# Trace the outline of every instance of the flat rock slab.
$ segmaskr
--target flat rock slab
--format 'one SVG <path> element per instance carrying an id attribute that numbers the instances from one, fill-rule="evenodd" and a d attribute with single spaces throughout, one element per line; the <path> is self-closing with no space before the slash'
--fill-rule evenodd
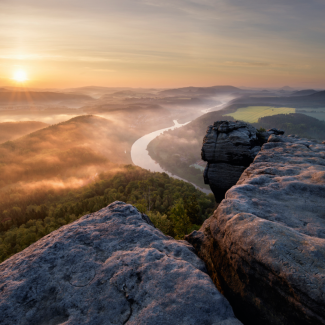
<path id="1" fill-rule="evenodd" d="M 246 169 L 235 186 L 230 189 L 214 214 L 203 225 L 200 230 L 188 236 L 187 240 L 194 245 L 199 255 L 206 263 L 210 274 L 217 286 L 225 295 L 232 305 L 236 315 L 245 324 L 325 324 L 325 145 L 304 139 L 271 135 L 268 141 L 262 148 L 252 164 Z"/>
<path id="2" fill-rule="evenodd" d="M 195 255 L 193 247 L 184 241 L 177 241 L 163 234 L 151 225 L 149 219 L 132 206 L 121 202 L 116 202 L 95 213 L 85 216 L 78 220 L 51 233 L 26 249 L 0 264 L 0 325 L 28 325 L 133 324 L 204 324 L 237 325 L 241 324 L 234 316 L 232 309 L 228 302 L 219 292 L 206 272 L 205 264 Z"/>

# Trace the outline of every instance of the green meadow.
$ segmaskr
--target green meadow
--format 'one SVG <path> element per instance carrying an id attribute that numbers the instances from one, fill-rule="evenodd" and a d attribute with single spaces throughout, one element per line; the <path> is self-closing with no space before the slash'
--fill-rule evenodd
<path id="1" fill-rule="evenodd" d="M 296 108 L 281 107 L 259 106 L 248 106 L 250 107 L 240 108 L 235 112 L 223 116 L 231 116 L 236 120 L 240 120 L 251 123 L 257 123 L 259 118 L 266 116 L 270 116 L 279 114 L 283 114 L 296 113 Z"/>

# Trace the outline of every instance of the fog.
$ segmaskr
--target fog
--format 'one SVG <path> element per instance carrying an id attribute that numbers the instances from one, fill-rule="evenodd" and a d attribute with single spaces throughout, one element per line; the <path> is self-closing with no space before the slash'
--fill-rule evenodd
<path id="1" fill-rule="evenodd" d="M 101 173 L 118 171 L 122 165 L 132 164 L 131 149 L 134 142 L 145 134 L 174 125 L 173 120 L 184 123 L 192 120 L 208 111 L 222 108 L 228 101 L 240 95 L 214 88 L 190 88 L 171 90 L 91 87 L 59 90 L 49 89 L 43 92 L 38 89 L 26 90 L 31 96 L 16 96 L 17 89 L 1 89 L 9 94 L 2 95 L 0 102 L 0 129 L 5 130 L 0 146 L 0 193 L 10 201 L 12 193 L 31 191 L 74 189 L 85 186 L 94 180 Z M 199 146 L 197 139 L 188 132 L 187 138 L 175 139 L 175 146 Z M 33 97 L 33 101 L 23 100 Z M 12 98 L 21 98 L 16 101 Z M 9 102 L 6 98 L 11 98 Z"/>

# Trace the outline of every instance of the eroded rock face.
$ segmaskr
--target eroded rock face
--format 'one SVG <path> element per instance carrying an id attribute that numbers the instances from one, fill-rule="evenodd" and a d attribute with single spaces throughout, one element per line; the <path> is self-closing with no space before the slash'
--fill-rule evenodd
<path id="1" fill-rule="evenodd" d="M 275 129 L 270 130 L 260 135 L 255 128 L 249 124 L 242 122 L 222 121 L 218 121 L 208 127 L 206 136 L 204 137 L 201 155 L 203 160 L 208 162 L 204 174 L 205 183 L 209 184 L 218 202 L 222 200 L 227 190 L 234 185 L 235 185 L 245 169 L 251 164 L 257 154 L 260 150 L 262 145 L 270 134 L 280 132 Z"/>
<path id="2" fill-rule="evenodd" d="M 164 235 L 150 224 L 150 220 L 133 207 L 122 202 L 116 202 L 93 214 L 87 215 L 72 224 L 63 227 L 40 240 L 26 249 L 0 264 L 0 324 L 5 325 L 31 325 L 130 324 L 192 324 L 237 325 L 242 324 L 234 317 L 232 309 L 227 301 L 218 291 L 206 272 L 205 265 L 196 255 L 192 246 L 185 241 L 177 241 Z"/>
<path id="3" fill-rule="evenodd" d="M 186 238 L 196 248 L 198 255 L 205 261 L 210 274 L 217 286 L 230 302 L 238 318 L 245 324 L 305 324 L 316 325 L 325 324 L 325 145 L 294 137 L 285 137 L 273 134 L 262 148 L 252 164 L 244 171 L 237 184 L 230 189 L 214 214 L 203 225 L 199 231 L 195 231 Z"/>

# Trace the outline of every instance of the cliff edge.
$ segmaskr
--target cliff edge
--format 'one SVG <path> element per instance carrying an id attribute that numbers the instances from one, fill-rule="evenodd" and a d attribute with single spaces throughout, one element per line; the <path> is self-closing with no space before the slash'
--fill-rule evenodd
<path id="1" fill-rule="evenodd" d="M 281 325 L 286 324 L 305 324 L 316 325 L 325 324 L 325 145 L 292 136 L 286 137 L 272 133 L 253 162 L 243 173 L 236 184 L 227 191 L 225 198 L 211 217 L 204 223 L 199 231 L 195 231 L 185 238 L 196 248 L 198 256 L 205 261 L 210 275 L 219 289 L 230 302 L 237 317 L 245 324 Z"/>
<path id="2" fill-rule="evenodd" d="M 133 206 L 117 201 L 95 213 L 85 216 L 71 224 L 64 226 L 41 239 L 29 247 L 0 264 L 0 324 L 5 325 L 37 325 L 124 324 L 187 325 L 191 324 L 222 325 L 238 325 L 242 324 L 234 316 L 232 309 L 228 302 L 218 291 L 208 275 L 204 264 L 196 255 L 192 246 L 185 241 L 177 241 L 170 237 L 166 236 L 152 225 L 148 217 L 140 213 Z"/>

